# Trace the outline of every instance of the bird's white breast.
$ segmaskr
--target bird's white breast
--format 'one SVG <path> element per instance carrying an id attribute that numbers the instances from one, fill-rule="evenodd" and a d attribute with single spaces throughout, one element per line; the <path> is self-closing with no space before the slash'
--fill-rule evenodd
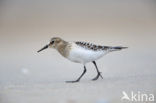
<path id="1" fill-rule="evenodd" d="M 106 52 L 106 51 L 101 50 L 97 51 L 92 50 L 84 48 L 75 44 L 76 43 L 72 43 L 71 46 L 72 44 L 71 49 L 69 53 L 69 56 L 67 58 L 72 61 L 75 62 L 79 63 L 83 63 L 84 64 L 98 59 L 107 53 Z"/>

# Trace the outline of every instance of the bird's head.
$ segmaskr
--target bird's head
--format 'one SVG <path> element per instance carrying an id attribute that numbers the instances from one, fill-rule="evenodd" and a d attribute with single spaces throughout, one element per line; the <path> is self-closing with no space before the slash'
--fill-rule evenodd
<path id="1" fill-rule="evenodd" d="M 56 48 L 64 42 L 61 38 L 57 37 L 53 37 L 53 39 L 52 37 L 49 43 L 50 44 L 45 45 L 44 47 L 37 51 L 38 52 L 39 52 L 45 49 L 49 48 L 53 48 L 58 49 Z"/>

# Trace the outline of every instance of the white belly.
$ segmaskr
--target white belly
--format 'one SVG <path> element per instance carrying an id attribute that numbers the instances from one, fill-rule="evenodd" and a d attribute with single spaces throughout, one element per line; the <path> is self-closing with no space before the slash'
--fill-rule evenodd
<path id="1" fill-rule="evenodd" d="M 95 51 L 88 49 L 87 49 L 74 45 L 71 50 L 68 57 L 67 58 L 72 61 L 74 62 L 86 64 L 85 63 L 91 62 L 98 59 L 104 55 L 106 54 L 106 52 L 101 50 L 102 51 Z"/>

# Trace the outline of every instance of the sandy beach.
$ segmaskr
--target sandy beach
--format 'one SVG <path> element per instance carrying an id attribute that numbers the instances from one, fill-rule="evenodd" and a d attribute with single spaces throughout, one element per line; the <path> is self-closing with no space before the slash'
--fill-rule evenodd
<path id="1" fill-rule="evenodd" d="M 145 76 L 141 76 L 121 77 L 115 77 L 105 78 L 102 80 L 94 81 L 82 80 L 81 82 L 77 83 L 66 83 L 62 81 L 55 82 L 51 83 L 33 84 L 27 84 L 23 85 L 21 84 L 11 85 L 0 87 L 0 103 L 130 103 L 130 101 L 126 100 L 121 100 L 122 95 L 123 97 L 122 91 L 126 91 L 129 95 L 131 91 L 138 93 L 138 91 L 149 94 L 151 93 L 156 94 L 156 87 L 155 89 L 156 81 L 156 76 L 152 75 L 147 75 Z M 153 102 L 148 102 L 151 103 L 155 103 Z"/>
<path id="2" fill-rule="evenodd" d="M 0 103 L 156 103 L 156 100 L 149 102 L 150 94 L 156 97 L 156 39 L 156 4 L 155 0 L 0 0 Z M 108 54 L 96 61 L 100 72 L 102 72 L 103 79 L 99 78 L 96 82 L 90 80 L 97 75 L 93 63 L 86 64 L 87 72 L 79 83 L 66 83 L 64 81 L 75 80 L 79 77 L 83 70 L 83 65 L 74 63 L 64 58 L 54 49 L 48 49 L 39 53 L 36 52 L 50 41 L 51 37 L 60 37 L 64 40 L 69 41 L 83 41 L 104 46 L 123 46 L 129 48 L 120 51 L 112 52 Z M 129 99 L 120 100 L 124 96 Z M 143 101 L 139 101 L 142 97 L 144 96 Z M 136 98 L 132 98 L 136 94 Z M 135 99 L 138 101 L 133 101 Z"/>

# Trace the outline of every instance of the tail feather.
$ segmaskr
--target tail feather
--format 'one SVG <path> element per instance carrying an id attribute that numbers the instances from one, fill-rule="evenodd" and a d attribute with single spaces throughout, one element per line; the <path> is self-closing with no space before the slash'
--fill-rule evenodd
<path id="1" fill-rule="evenodd" d="M 128 47 L 117 46 L 116 47 L 112 47 L 111 46 L 110 51 L 116 51 L 128 48 Z"/>

